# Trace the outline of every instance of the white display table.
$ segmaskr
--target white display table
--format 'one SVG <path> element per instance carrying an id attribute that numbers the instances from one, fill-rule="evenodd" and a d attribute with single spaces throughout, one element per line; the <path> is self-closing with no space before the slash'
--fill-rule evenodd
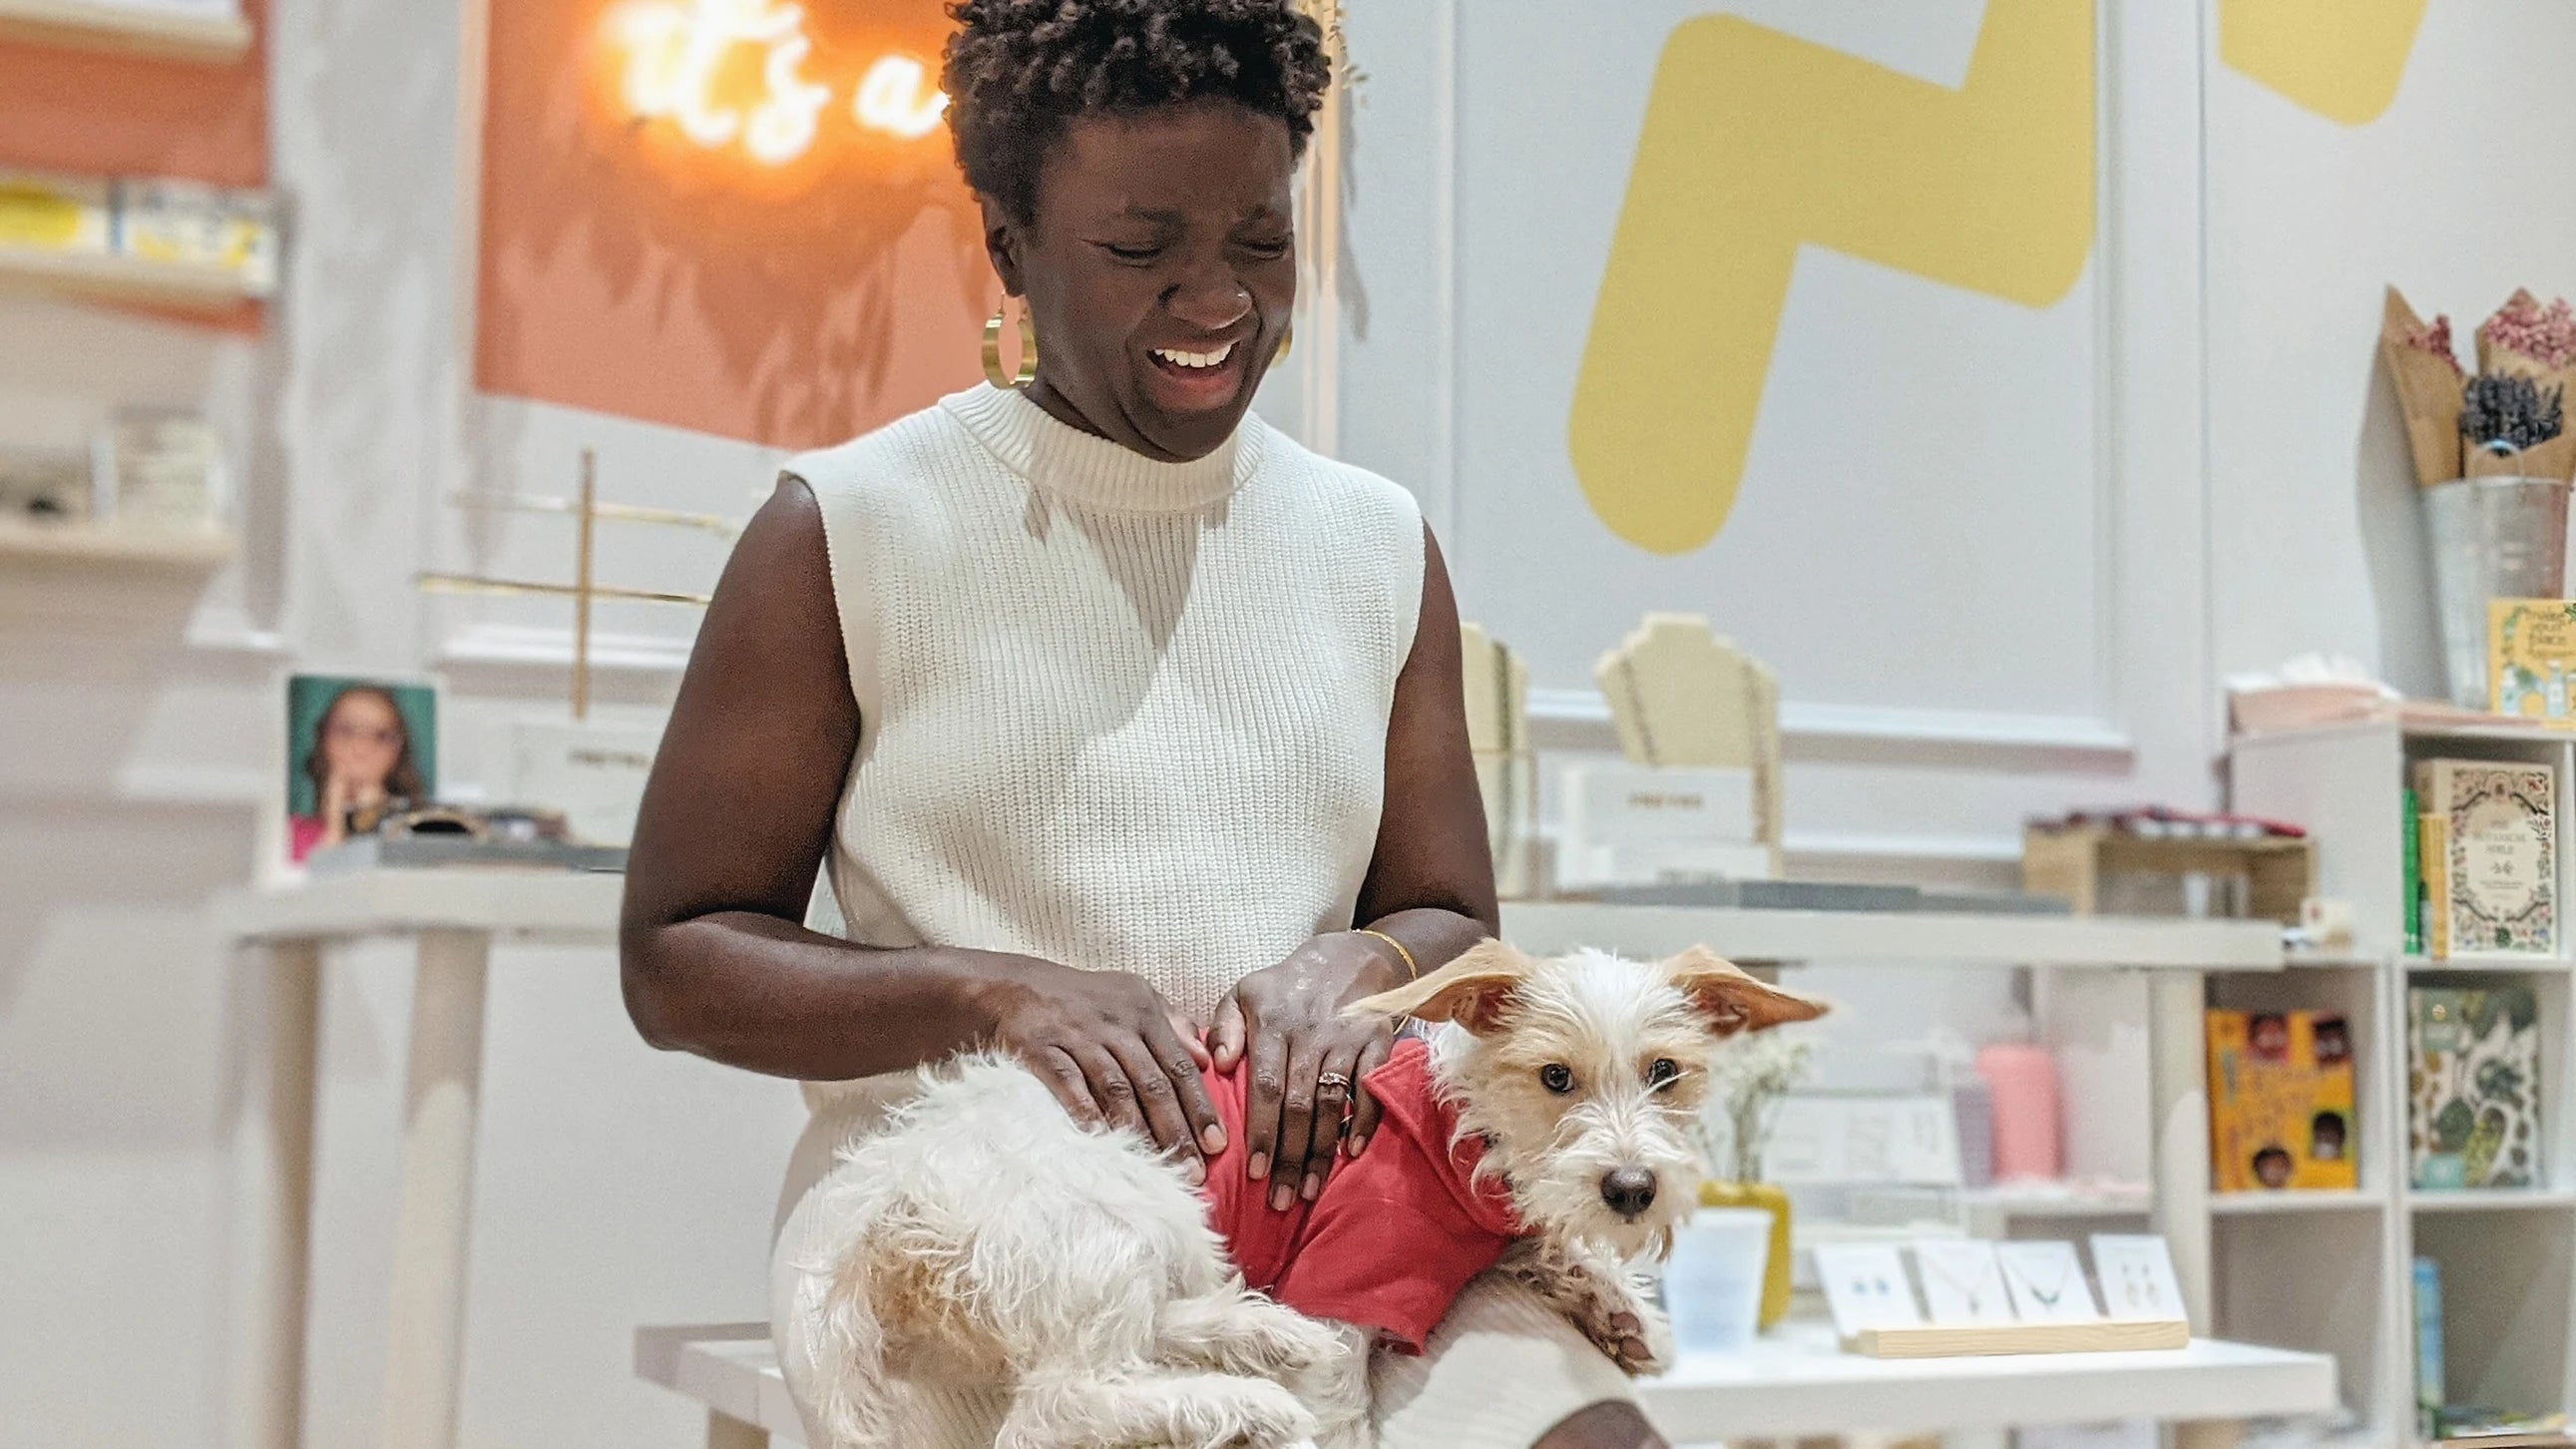
<path id="1" fill-rule="evenodd" d="M 290 1449 L 299 1444 L 312 1190 L 311 1169 L 321 952 L 334 941 L 395 935 L 413 943 L 417 961 L 401 1142 L 399 1207 L 393 1237 L 390 1313 L 380 1443 L 387 1449 L 448 1449 L 454 1441 L 486 978 L 490 946 L 496 937 L 612 942 L 623 885 L 621 876 L 491 870 L 373 872 L 221 897 L 212 910 L 219 931 L 264 969 L 266 1011 L 251 1015 L 233 1121 L 236 1283 L 230 1323 L 233 1360 L 226 1443 L 233 1449 Z"/>
<path id="2" fill-rule="evenodd" d="M 1677 1445 L 1759 1437 L 1787 1438 L 1872 1432 L 2025 1427 L 2129 1419 L 2200 1422 L 2328 1412 L 2335 1406 L 2335 1364 L 2328 1356 L 2205 1340 L 2170 1351 L 1882 1361 L 1839 1352 L 1825 1324 L 1792 1324 L 1740 1357 L 1686 1356 L 1667 1376 L 1638 1384 L 1642 1406 L 1659 1431 Z M 802 1444 L 801 1431 L 763 1324 L 643 1328 L 635 1335 L 637 1375 L 708 1406 L 710 1449 L 758 1449 L 770 1439 Z"/>
<path id="3" fill-rule="evenodd" d="M 460 869 L 369 872 L 226 896 L 214 905 L 219 930 L 266 965 L 269 1011 L 254 1015 L 234 1122 L 238 1282 L 233 1323 L 232 1449 L 290 1449 L 299 1444 L 320 954 L 328 942 L 393 935 L 413 942 L 418 964 L 404 1112 L 381 1446 L 391 1449 L 448 1449 L 454 1443 L 486 971 L 495 938 L 613 943 L 623 881 L 615 875 Z M 2165 1172 L 2205 1173 L 2205 1117 L 2198 1113 L 2200 971 L 2281 969 L 2277 929 L 2261 923 L 1632 907 L 1563 903 L 1507 904 L 1505 934 L 1534 952 L 1590 945 L 1650 956 L 1701 943 L 1748 961 L 1851 960 L 1934 966 L 2027 964 L 2155 971 L 2160 1155 Z M 2026 1359 L 1872 1366 L 1860 1381 L 1840 1381 L 1839 1354 L 1808 1355 L 1820 1377 L 1803 1391 L 1775 1365 L 1754 1372 L 1764 1404 L 1941 1405 L 1961 1423 L 2029 1422 L 2004 1409 L 1977 1410 L 2004 1382 L 2062 1382 Z M 2232 1384 L 2246 1365 L 2331 1385 L 2331 1359 L 2209 1344 L 2154 1359 L 2157 1373 L 2201 1373 L 2184 1383 Z M 2065 1367 L 2063 1404 L 2087 1403 L 2091 1420 L 2145 1411 L 2173 1420 L 2267 1412 L 2267 1400 L 2211 1410 L 2168 1399 L 2163 1377 L 2136 1399 L 2105 1398 L 2097 1378 L 2121 1369 L 2097 1360 Z M 1725 1406 L 1748 1401 L 1725 1365 L 1683 1365 L 1650 1402 L 1686 1406 L 1692 1418 L 1748 1433 Z M 2206 1233 L 2168 1224 L 2195 1305 L 2207 1301 Z M 1877 1399 L 1857 1398 L 1863 1384 L 1903 1384 Z"/>

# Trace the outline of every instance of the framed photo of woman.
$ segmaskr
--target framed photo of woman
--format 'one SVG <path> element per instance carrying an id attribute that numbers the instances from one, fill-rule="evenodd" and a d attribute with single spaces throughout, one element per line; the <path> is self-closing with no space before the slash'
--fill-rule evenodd
<path id="1" fill-rule="evenodd" d="M 300 865 L 315 851 L 366 831 L 388 810 L 437 799 L 437 689 L 433 683 L 298 673 L 287 680 L 285 755 L 285 838 L 287 861 Z"/>

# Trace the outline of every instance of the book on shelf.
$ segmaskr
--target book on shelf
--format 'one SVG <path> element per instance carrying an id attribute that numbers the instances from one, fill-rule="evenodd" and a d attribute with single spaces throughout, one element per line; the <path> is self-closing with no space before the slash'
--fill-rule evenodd
<path id="1" fill-rule="evenodd" d="M 2541 1129 L 2538 1010 L 2535 993 L 2527 983 L 2472 987 L 2411 986 L 2408 991 L 2409 1176 L 2414 1187 L 2424 1190 L 2530 1188 L 2539 1180 Z"/>
<path id="2" fill-rule="evenodd" d="M 2437 1436 L 2441 1406 L 2446 1396 L 2442 1307 L 2441 1274 L 2437 1259 L 2419 1255 L 2412 1259 L 2411 1274 L 2415 1359 L 2415 1396 L 2418 1436 L 2429 1440 Z"/>
<path id="3" fill-rule="evenodd" d="M 2401 906 L 2404 949 L 2409 955 L 2421 955 L 2425 949 L 2419 796 L 2410 788 L 2401 793 L 2401 860 L 2402 882 Z"/>
<path id="4" fill-rule="evenodd" d="M 2416 763 L 2414 784 L 2428 833 L 2440 821 L 2439 849 L 2428 834 L 2425 843 L 2429 952 L 2437 958 L 2468 954 L 2547 957 L 2557 952 L 2555 833 L 2556 769 L 2549 764 L 2484 760 L 2430 759 Z"/>
<path id="5" fill-rule="evenodd" d="M 2255 1012 L 2211 1010 L 2206 1015 L 2213 1184 L 2218 1191 L 2349 1190 L 2358 1185 L 2352 1033 L 2342 1013 L 2322 1011 Z"/>

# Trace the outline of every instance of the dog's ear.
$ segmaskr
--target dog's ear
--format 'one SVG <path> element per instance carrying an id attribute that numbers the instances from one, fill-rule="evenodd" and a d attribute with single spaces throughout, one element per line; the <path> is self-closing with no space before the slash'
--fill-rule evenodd
<path id="1" fill-rule="evenodd" d="M 1513 992 L 1535 966 L 1529 958 L 1500 940 L 1486 939 L 1436 970 L 1398 988 L 1358 1001 L 1343 1010 L 1346 1016 L 1411 1016 L 1422 1020 L 1454 1022 L 1474 1034 L 1495 1028 Z"/>
<path id="2" fill-rule="evenodd" d="M 1786 992 L 1754 978 L 1703 946 L 1695 946 L 1664 963 L 1665 973 L 1709 1020 L 1720 1037 L 1765 1030 L 1787 1023 L 1813 1020 L 1827 1013 L 1827 1006 Z"/>

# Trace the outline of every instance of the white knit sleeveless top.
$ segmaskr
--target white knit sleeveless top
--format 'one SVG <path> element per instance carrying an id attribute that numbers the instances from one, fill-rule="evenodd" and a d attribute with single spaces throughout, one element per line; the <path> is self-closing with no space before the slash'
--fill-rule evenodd
<path id="1" fill-rule="evenodd" d="M 1252 415 L 1208 458 L 1165 464 L 1061 423 L 1015 390 L 977 387 L 847 444 L 789 462 L 819 501 L 862 737 L 838 804 L 828 872 L 842 935 L 868 946 L 935 944 L 1028 954 L 1075 967 L 1135 972 L 1203 1023 L 1232 984 L 1321 932 L 1348 928 L 1377 837 L 1391 696 L 1418 623 L 1425 555 L 1422 519 L 1411 496 L 1383 478 L 1316 456 Z"/>

